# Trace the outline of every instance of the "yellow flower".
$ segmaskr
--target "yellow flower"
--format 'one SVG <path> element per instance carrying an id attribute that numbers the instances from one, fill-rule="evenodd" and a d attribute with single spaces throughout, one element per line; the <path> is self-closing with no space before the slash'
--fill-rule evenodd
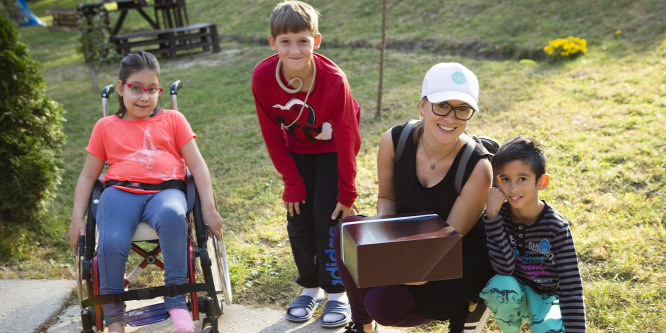
<path id="1" fill-rule="evenodd" d="M 586 54 L 587 50 L 587 45 L 586 40 L 578 37 L 569 36 L 565 39 L 562 38 L 549 41 L 547 46 L 543 50 L 550 55 L 558 54 L 559 56 L 564 57 L 574 56 L 580 53 Z"/>
<path id="2" fill-rule="evenodd" d="M 623 32 L 622 31 L 618 29 L 618 30 L 615 31 L 615 35 L 619 35 Z"/>

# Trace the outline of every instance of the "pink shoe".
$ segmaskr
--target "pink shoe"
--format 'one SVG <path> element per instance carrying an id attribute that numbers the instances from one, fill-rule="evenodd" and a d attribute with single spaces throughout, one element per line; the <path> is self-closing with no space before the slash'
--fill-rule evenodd
<path id="1" fill-rule="evenodd" d="M 184 309 L 179 308 L 175 308 L 168 311 L 171 317 L 175 327 L 179 332 L 184 333 L 193 333 L 195 329 L 194 324 L 188 311 Z"/>

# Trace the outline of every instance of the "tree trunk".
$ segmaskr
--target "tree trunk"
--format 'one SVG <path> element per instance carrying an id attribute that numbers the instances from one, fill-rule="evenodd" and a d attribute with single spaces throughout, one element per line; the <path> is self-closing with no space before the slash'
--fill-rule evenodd
<path id="1" fill-rule="evenodd" d="M 383 81 L 384 57 L 386 46 L 385 28 L 386 16 L 386 0 L 382 0 L 382 18 L 380 54 L 379 71 L 379 76 L 377 100 L 376 106 L 375 119 L 379 119 L 381 116 L 382 99 Z"/>
<path id="2" fill-rule="evenodd" d="M 96 74 L 97 71 L 92 67 L 94 66 L 89 66 L 91 81 L 94 92 L 98 90 L 98 84 Z"/>

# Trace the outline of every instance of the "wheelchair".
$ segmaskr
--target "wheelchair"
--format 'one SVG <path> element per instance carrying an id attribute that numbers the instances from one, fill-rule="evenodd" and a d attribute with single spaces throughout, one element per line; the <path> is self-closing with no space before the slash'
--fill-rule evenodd
<path id="1" fill-rule="evenodd" d="M 195 322 L 200 320 L 200 314 L 204 314 L 201 331 L 207 333 L 218 333 L 217 321 L 223 312 L 224 305 L 231 305 L 232 301 L 231 288 L 225 249 L 223 241 L 208 233 L 207 227 L 204 223 L 198 194 L 191 174 L 187 170 L 186 183 L 187 214 L 188 230 L 187 259 L 188 284 L 176 286 L 164 286 L 130 289 L 130 284 L 143 269 L 152 264 L 164 270 L 163 262 L 159 259 L 160 249 L 156 233 L 146 222 L 140 222 L 133 237 L 130 256 L 138 255 L 138 260 L 144 259 L 124 278 L 125 292 L 120 294 L 106 295 L 99 295 L 99 283 L 96 250 L 96 217 L 97 207 L 103 187 L 101 174 L 94 186 L 88 208 L 86 232 L 80 239 L 76 255 L 77 277 L 77 293 L 81 311 L 82 333 L 104 332 L 102 304 L 114 302 L 153 299 L 157 297 L 186 294 L 187 305 Z M 126 311 L 124 315 L 125 324 L 135 327 L 151 324 L 165 320 L 169 317 L 163 302 L 144 307 Z M 103 116 L 108 116 L 107 103 L 109 95 L 114 92 L 114 85 L 108 85 L 102 89 L 102 102 Z M 179 80 L 170 85 L 170 92 L 173 110 L 177 108 L 177 94 L 182 85 Z M 152 245 L 154 249 L 150 250 L 143 249 Z"/>

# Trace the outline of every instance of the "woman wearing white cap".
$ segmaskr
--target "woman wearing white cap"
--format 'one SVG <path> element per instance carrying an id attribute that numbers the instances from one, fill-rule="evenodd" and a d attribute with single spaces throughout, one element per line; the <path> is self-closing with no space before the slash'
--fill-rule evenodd
<path id="1" fill-rule="evenodd" d="M 472 302 L 478 300 L 479 293 L 493 274 L 488 258 L 484 227 L 481 219 L 492 177 L 492 170 L 488 153 L 480 143 L 470 144 L 473 138 L 465 134 L 467 123 L 478 110 L 479 85 L 476 76 L 463 65 L 455 63 L 439 63 L 427 72 L 423 82 L 421 100 L 418 105 L 421 118 L 411 129 L 399 156 L 395 155 L 399 139 L 406 124 L 396 126 L 384 133 L 381 140 L 377 159 L 378 179 L 377 215 L 384 215 L 433 211 L 463 235 L 463 278 L 406 285 L 398 285 L 358 289 L 343 264 L 338 266 L 352 308 L 352 321 L 347 328 L 347 333 L 376 331 L 376 322 L 385 326 L 408 327 L 421 325 L 434 320 L 450 320 L 450 332 L 462 332 Z M 459 165 L 468 144 L 474 147 L 464 170 L 459 194 L 454 184 Z M 334 243 L 339 248 L 339 241 Z"/>

